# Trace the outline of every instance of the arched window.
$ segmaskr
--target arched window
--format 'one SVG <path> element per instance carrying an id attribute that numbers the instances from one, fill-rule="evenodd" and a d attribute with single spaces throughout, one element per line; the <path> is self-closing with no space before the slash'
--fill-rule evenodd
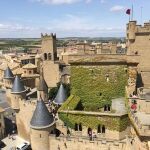
<path id="1" fill-rule="evenodd" d="M 92 129 L 90 128 L 88 128 L 87 133 L 88 131 L 88 135 L 92 135 Z"/>
<path id="2" fill-rule="evenodd" d="M 51 53 L 48 53 L 48 60 L 51 60 Z"/>
<path id="3" fill-rule="evenodd" d="M 44 60 L 47 60 L 47 55 L 48 54 L 44 53 Z"/>
<path id="4" fill-rule="evenodd" d="M 104 105 L 104 111 L 107 111 L 107 105 Z"/>
<path id="5" fill-rule="evenodd" d="M 103 124 L 102 129 L 102 133 L 105 133 L 105 126 Z"/>
<path id="6" fill-rule="evenodd" d="M 75 123 L 75 129 L 74 127 L 75 131 L 78 131 L 78 125 L 79 124 Z"/>
<path id="7" fill-rule="evenodd" d="M 109 104 L 107 110 L 110 111 L 110 106 Z"/>
<path id="8" fill-rule="evenodd" d="M 79 127 L 79 131 L 82 131 L 82 124 L 80 122 Z"/>
<path id="9" fill-rule="evenodd" d="M 97 132 L 97 133 L 101 133 L 101 125 L 98 125 Z"/>

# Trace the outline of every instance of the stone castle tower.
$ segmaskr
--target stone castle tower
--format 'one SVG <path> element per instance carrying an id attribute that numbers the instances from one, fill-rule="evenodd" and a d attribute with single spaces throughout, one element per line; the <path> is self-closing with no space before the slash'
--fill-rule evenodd
<path id="1" fill-rule="evenodd" d="M 7 90 L 6 92 L 8 92 L 6 94 L 8 102 L 11 104 L 11 89 L 13 84 L 14 78 L 14 76 L 10 68 L 8 66 L 4 72 L 4 76 L 3 80 L 4 86 Z"/>
<path id="2" fill-rule="evenodd" d="M 127 42 L 127 55 L 139 55 L 139 64 L 138 69 L 142 76 L 143 82 L 145 86 L 146 87 L 150 87 L 150 79 L 149 81 L 150 75 L 150 55 L 149 57 L 150 49 L 150 22 L 144 23 L 144 25 L 137 25 L 137 22 L 135 21 L 130 21 L 127 25 L 127 36 L 126 34 Z"/>
<path id="3" fill-rule="evenodd" d="M 48 101 L 48 87 L 44 78 L 43 75 L 41 75 L 39 81 L 39 83 L 37 87 L 37 96 L 39 100 L 40 98 L 41 97 L 44 101 Z"/>
<path id="4" fill-rule="evenodd" d="M 60 81 L 59 69 L 59 65 L 60 64 L 56 63 L 57 57 L 56 38 L 56 35 L 54 34 L 50 34 L 52 35 L 44 34 L 46 35 L 41 34 L 42 46 L 42 59 L 43 59 L 41 68 L 44 70 L 42 70 L 43 72 L 43 76 L 49 88 L 54 87 L 56 87 L 58 82 Z"/>
<path id="5" fill-rule="evenodd" d="M 56 34 L 51 33 L 51 35 L 45 34 L 46 35 L 41 34 L 42 45 L 42 49 L 43 57 L 44 61 L 50 60 L 55 61 L 57 59 L 57 55 L 56 40 Z"/>
<path id="6" fill-rule="evenodd" d="M 14 77 L 14 76 L 10 68 L 8 66 L 4 72 L 4 86 L 7 88 L 11 88 L 13 83 Z"/>
<path id="7" fill-rule="evenodd" d="M 20 109 L 19 104 L 19 100 L 25 100 L 26 92 L 25 94 L 26 91 L 22 82 L 18 76 L 16 76 L 12 87 L 11 94 L 11 105 L 14 110 L 18 111 Z"/>
<path id="8" fill-rule="evenodd" d="M 31 130 L 30 132 L 31 144 L 33 150 L 49 150 L 50 146 L 50 143 L 49 136 L 52 130 L 54 130 L 54 118 L 53 116 L 48 110 L 42 99 L 41 99 L 37 101 L 37 105 L 32 117 L 30 124 Z"/>

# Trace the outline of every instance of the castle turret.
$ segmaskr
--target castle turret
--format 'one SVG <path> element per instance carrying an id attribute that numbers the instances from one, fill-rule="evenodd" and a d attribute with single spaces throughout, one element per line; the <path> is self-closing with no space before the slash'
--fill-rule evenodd
<path id="1" fill-rule="evenodd" d="M 54 127 L 54 119 L 53 115 L 49 112 L 43 100 L 39 100 L 38 102 L 37 100 L 37 105 L 30 123 L 31 127 L 31 146 L 33 150 L 49 150 L 50 145 L 49 140 L 49 136 Z"/>
<path id="2" fill-rule="evenodd" d="M 19 77 L 17 75 L 15 78 L 11 92 L 12 96 L 11 104 L 13 109 L 15 110 L 19 110 L 19 100 L 24 100 L 26 95 L 26 90 L 23 83 Z"/>
<path id="3" fill-rule="evenodd" d="M 13 79 L 14 81 L 14 76 L 10 68 L 8 66 L 4 72 L 4 86 L 7 88 L 11 88 L 12 87 Z"/>
<path id="4" fill-rule="evenodd" d="M 130 21 L 127 25 L 127 36 L 128 40 L 132 41 L 131 42 L 135 40 L 136 26 L 136 21 Z"/>
<path id="5" fill-rule="evenodd" d="M 56 34 L 51 33 L 50 35 L 46 34 L 45 35 L 41 34 L 42 44 L 42 50 L 44 61 L 50 61 L 48 60 L 55 61 L 57 59 L 57 55 L 56 40 Z"/>
<path id="6" fill-rule="evenodd" d="M 41 34 L 42 46 L 41 46 L 43 59 L 42 64 L 44 78 L 49 88 L 56 87 L 58 82 L 60 81 L 60 76 L 59 71 L 60 71 L 59 67 L 59 63 L 56 63 L 57 58 L 58 60 L 57 55 L 56 38 L 56 34 L 49 34 L 51 35 L 45 34 L 46 35 Z"/>
<path id="7" fill-rule="evenodd" d="M 54 102 L 54 104 L 58 105 L 62 105 L 65 101 L 67 98 L 66 92 L 63 85 L 61 84 L 59 88 L 58 92 L 53 102 Z"/>
<path id="8" fill-rule="evenodd" d="M 40 77 L 39 84 L 37 88 L 38 99 L 40 99 L 40 95 L 42 99 L 46 101 L 48 100 L 48 87 L 46 82 L 44 78 L 43 79 L 43 75 L 41 76 Z"/>

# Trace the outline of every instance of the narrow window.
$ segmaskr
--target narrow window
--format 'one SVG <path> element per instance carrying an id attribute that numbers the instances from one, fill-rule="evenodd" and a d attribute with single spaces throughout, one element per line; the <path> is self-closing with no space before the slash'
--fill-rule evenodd
<path id="1" fill-rule="evenodd" d="M 80 122 L 79 127 L 79 131 L 82 131 L 82 124 Z"/>
<path id="2" fill-rule="evenodd" d="M 102 133 L 105 133 L 105 126 L 103 124 L 102 129 Z"/>
<path id="3" fill-rule="evenodd" d="M 78 124 L 76 122 L 75 127 L 75 131 L 78 131 Z"/>
<path id="4" fill-rule="evenodd" d="M 47 60 L 47 55 L 48 54 L 44 53 L 44 60 Z"/>
<path id="5" fill-rule="evenodd" d="M 101 133 L 101 125 L 98 125 L 97 133 Z"/>

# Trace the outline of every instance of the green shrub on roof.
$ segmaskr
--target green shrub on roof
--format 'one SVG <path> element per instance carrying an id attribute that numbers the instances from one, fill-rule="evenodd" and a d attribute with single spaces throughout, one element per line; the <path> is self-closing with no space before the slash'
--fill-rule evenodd
<path id="1" fill-rule="evenodd" d="M 101 109 L 106 104 L 111 104 L 111 99 L 114 98 L 123 97 L 125 94 L 125 88 L 127 81 L 127 75 L 124 68 L 127 67 L 122 65 L 123 66 L 86 66 L 88 67 L 82 66 L 72 66 L 71 69 L 71 94 L 75 95 L 79 97 L 80 97 L 84 110 L 91 111 L 98 111 L 100 107 Z M 107 76 L 109 79 L 108 83 L 107 81 Z"/>

